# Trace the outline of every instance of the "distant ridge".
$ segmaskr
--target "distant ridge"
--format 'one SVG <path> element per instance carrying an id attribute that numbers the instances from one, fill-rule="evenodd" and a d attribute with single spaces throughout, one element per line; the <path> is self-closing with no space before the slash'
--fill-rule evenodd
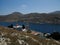
<path id="1" fill-rule="evenodd" d="M 56 24 L 60 24 L 60 11 L 53 11 L 55 12 L 47 13 L 35 13 L 23 14 L 19 12 L 14 12 L 10 14 L 4 16 L 0 16 L 0 21 L 10 22 L 14 22 L 19 21 L 26 22 L 39 23 L 51 23 Z"/>
<path id="2" fill-rule="evenodd" d="M 53 11 L 55 12 L 51 12 L 51 14 L 60 14 L 60 11 Z"/>

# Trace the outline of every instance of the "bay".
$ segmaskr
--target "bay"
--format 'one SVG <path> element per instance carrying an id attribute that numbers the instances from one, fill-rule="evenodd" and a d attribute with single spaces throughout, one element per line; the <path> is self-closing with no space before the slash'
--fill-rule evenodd
<path id="1" fill-rule="evenodd" d="M 51 33 L 55 31 L 58 32 L 60 32 L 60 24 L 45 24 L 47 23 L 41 24 L 35 23 L 31 23 L 19 22 L 0 22 L 0 26 L 5 26 L 6 27 L 12 24 L 15 25 L 17 24 L 22 25 L 24 24 L 25 25 L 29 24 L 29 29 L 32 30 L 45 33 Z"/>

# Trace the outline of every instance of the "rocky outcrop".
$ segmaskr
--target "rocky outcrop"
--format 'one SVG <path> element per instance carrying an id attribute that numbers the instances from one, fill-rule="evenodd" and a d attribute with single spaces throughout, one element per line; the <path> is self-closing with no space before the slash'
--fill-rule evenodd
<path id="1" fill-rule="evenodd" d="M 19 31 L 12 29 L 4 27 L 1 27 L 0 25 L 0 30 L 1 36 L 0 34 L 0 39 L 4 38 L 5 40 L 4 39 L 1 43 L 0 41 L 0 45 L 2 42 L 3 44 L 2 45 L 4 44 L 9 45 L 60 45 L 60 42 L 53 39 L 41 38 L 41 37 L 37 35 L 33 35 L 33 34 L 21 31 Z M 2 36 L 2 34 L 3 34 L 3 35 Z M 5 42 L 3 42 L 3 41 L 4 41 Z"/>

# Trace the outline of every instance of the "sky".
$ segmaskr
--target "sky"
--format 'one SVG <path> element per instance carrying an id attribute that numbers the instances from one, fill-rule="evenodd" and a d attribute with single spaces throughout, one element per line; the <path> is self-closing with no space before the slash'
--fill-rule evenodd
<path id="1" fill-rule="evenodd" d="M 5 15 L 9 14 L 13 12 L 19 12 L 24 14 L 31 13 L 35 13 L 33 12 L 40 13 L 47 13 L 55 11 L 60 11 L 60 0 L 0 0 L 0 15 Z"/>

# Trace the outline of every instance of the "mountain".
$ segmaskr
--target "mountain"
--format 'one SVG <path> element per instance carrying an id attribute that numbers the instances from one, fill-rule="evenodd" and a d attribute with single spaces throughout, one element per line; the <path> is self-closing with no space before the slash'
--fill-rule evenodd
<path id="1" fill-rule="evenodd" d="M 49 23 L 60 24 L 60 12 L 59 14 L 60 11 L 54 11 L 56 12 L 46 13 L 35 13 L 23 14 L 19 12 L 14 12 L 11 14 L 9 14 L 5 16 L 0 16 L 0 21 L 13 22 L 19 21 L 26 22 L 39 23 Z"/>
<path id="2" fill-rule="evenodd" d="M 27 14 L 24 16 L 26 21 L 27 22 L 40 23 L 52 23 L 57 24 L 55 23 L 59 24 L 60 22 L 60 14 L 56 14 L 48 13 L 49 14 L 45 13 L 29 13 L 31 14 Z"/>
<path id="3" fill-rule="evenodd" d="M 60 11 L 53 11 L 55 12 L 51 12 L 51 14 L 60 14 Z"/>
<path id="4" fill-rule="evenodd" d="M 14 12 L 11 14 L 9 14 L 1 18 L 2 21 L 12 22 L 15 21 L 19 20 L 19 19 L 23 14 L 18 12 Z M 0 15 L 0 17 L 1 17 L 1 16 Z"/>

